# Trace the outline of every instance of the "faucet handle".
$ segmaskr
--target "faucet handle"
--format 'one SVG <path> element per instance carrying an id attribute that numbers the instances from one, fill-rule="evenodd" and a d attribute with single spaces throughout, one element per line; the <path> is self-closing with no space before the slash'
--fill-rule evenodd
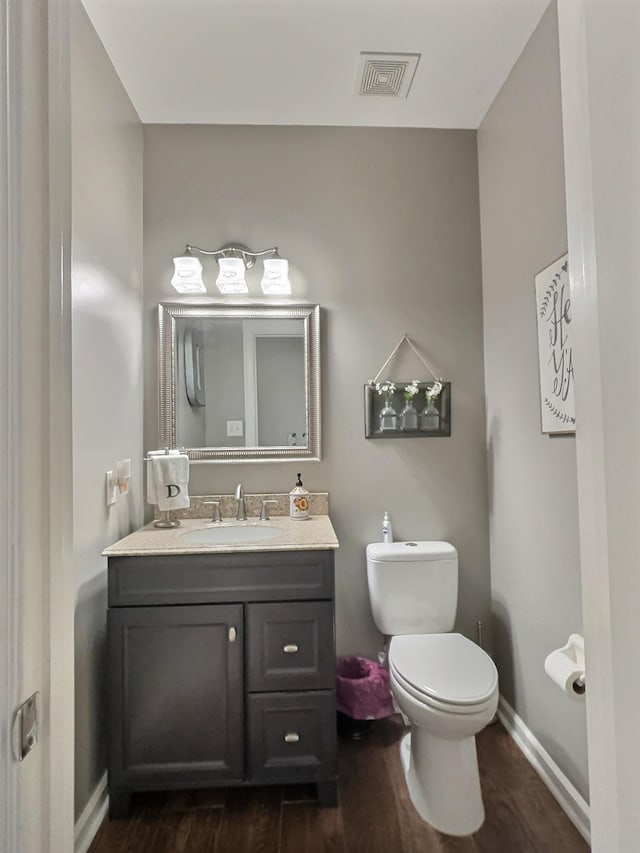
<path id="1" fill-rule="evenodd" d="M 220 509 L 220 501 L 204 501 L 203 504 L 206 505 L 210 505 L 214 506 L 212 518 L 212 522 L 221 522 L 222 520 Z"/>
<path id="2" fill-rule="evenodd" d="M 278 504 L 278 500 L 266 499 L 262 499 L 262 507 L 260 516 L 260 520 L 265 521 L 270 520 L 270 516 L 267 507 L 270 504 Z"/>
<path id="3" fill-rule="evenodd" d="M 235 494 L 235 499 L 238 500 L 242 499 L 244 496 L 243 486 L 242 483 L 238 483 L 236 487 Z"/>

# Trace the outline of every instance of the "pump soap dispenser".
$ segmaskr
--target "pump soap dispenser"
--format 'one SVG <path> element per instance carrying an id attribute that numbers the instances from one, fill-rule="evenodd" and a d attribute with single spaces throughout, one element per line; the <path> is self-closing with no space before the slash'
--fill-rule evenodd
<path id="1" fill-rule="evenodd" d="M 388 511 L 385 511 L 383 516 L 382 531 L 383 543 L 393 543 L 393 531 L 390 516 Z"/>
<path id="2" fill-rule="evenodd" d="M 298 472 L 296 486 L 290 491 L 290 518 L 302 520 L 309 518 L 309 495 L 308 491 L 304 489 L 301 478 L 301 474 Z"/>

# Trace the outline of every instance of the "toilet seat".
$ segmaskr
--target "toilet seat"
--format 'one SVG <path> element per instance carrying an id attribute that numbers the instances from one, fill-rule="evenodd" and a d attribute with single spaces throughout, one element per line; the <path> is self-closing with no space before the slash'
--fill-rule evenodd
<path id="1" fill-rule="evenodd" d="M 497 670 L 492 660 L 479 646 L 458 633 L 393 636 L 389 651 L 389 661 L 391 673 L 402 687 L 417 700 L 440 710 L 445 710 L 451 713 L 474 713 L 494 700 L 498 682 Z"/>
<path id="2" fill-rule="evenodd" d="M 484 701 L 475 704 L 461 705 L 435 699 L 417 690 L 391 667 L 390 671 L 392 692 L 397 699 L 397 693 L 400 689 L 423 707 L 439 712 L 450 718 L 471 716 L 476 717 L 482 714 L 492 707 L 492 715 L 495 711 L 496 699 L 496 692 Z"/>

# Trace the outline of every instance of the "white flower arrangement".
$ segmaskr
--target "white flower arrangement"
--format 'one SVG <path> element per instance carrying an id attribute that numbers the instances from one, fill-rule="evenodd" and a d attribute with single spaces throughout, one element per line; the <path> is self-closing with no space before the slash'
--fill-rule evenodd
<path id="1" fill-rule="evenodd" d="M 425 390 L 425 397 L 427 404 L 432 404 L 435 399 L 439 396 L 442 390 L 443 386 L 442 382 L 438 380 L 432 384 L 431 387 Z"/>
<path id="2" fill-rule="evenodd" d="M 413 399 L 419 392 L 419 388 L 420 380 L 414 379 L 410 384 L 405 386 L 403 393 L 406 400 L 409 401 Z"/>
<path id="3" fill-rule="evenodd" d="M 384 396 L 386 405 L 389 405 L 395 392 L 396 388 L 395 383 L 389 380 L 384 380 L 382 383 L 378 382 L 374 385 L 378 394 Z"/>

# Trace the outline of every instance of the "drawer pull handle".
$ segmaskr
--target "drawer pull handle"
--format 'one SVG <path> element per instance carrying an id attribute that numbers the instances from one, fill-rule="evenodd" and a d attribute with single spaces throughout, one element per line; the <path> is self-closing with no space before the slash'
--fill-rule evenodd
<path id="1" fill-rule="evenodd" d="M 299 734 L 298 734 L 294 732 L 290 732 L 292 733 L 287 733 L 284 738 L 285 743 L 295 743 L 299 742 L 300 738 Z"/>
<path id="2" fill-rule="evenodd" d="M 299 649 L 297 644 L 288 644 L 283 647 L 283 651 L 288 654 L 290 654 L 297 653 Z"/>
<path id="3" fill-rule="evenodd" d="M 231 626 L 229 629 L 228 634 L 228 639 L 230 643 L 234 643 L 237 637 L 236 627 Z"/>

